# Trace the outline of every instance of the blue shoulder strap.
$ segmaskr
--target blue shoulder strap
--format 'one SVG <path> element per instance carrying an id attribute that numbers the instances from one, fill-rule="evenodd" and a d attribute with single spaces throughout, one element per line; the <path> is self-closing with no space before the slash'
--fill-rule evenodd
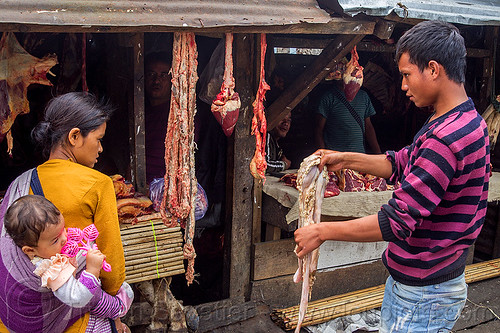
<path id="1" fill-rule="evenodd" d="M 34 168 L 31 176 L 31 180 L 30 185 L 32 190 L 35 195 L 39 195 L 44 196 L 44 194 L 38 175 L 37 170 L 38 169 Z"/>

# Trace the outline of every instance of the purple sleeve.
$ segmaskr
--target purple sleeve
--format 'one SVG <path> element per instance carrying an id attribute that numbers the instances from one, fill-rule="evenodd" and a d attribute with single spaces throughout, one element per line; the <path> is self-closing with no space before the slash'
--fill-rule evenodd
<path id="1" fill-rule="evenodd" d="M 96 306 L 91 309 L 90 314 L 94 315 L 100 318 L 110 318 L 115 319 L 122 313 L 123 309 L 123 305 L 121 301 L 118 297 L 109 295 L 101 289 L 100 282 L 95 276 L 85 271 L 80 275 L 79 281 L 87 287 L 91 293 L 95 295 L 99 295 L 99 300 Z"/>

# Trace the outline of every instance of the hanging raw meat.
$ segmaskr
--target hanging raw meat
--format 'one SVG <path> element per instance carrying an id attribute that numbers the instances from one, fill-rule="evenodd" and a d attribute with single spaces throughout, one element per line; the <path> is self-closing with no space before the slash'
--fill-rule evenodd
<path id="1" fill-rule="evenodd" d="M 176 226 L 178 221 L 185 230 L 184 258 L 188 260 L 188 266 L 186 270 L 186 277 L 188 285 L 192 283 L 194 276 L 194 260 L 196 256 L 193 245 L 195 222 L 195 199 L 197 191 L 197 183 L 195 175 L 194 142 L 194 119 L 196 111 L 196 96 L 195 89 L 198 78 L 197 71 L 197 60 L 198 56 L 194 33 L 175 33 L 173 47 L 172 78 L 172 90 L 169 116 L 165 141 L 165 156 L 166 172 L 164 178 L 164 185 L 163 198 L 160 210 L 164 223 L 170 227 Z M 167 210 L 173 216 L 167 216 Z"/>
<path id="2" fill-rule="evenodd" d="M 322 201 L 324 197 L 325 188 L 329 178 L 326 167 L 320 172 L 317 166 L 320 163 L 321 157 L 317 155 L 311 155 L 304 159 L 299 168 L 297 178 L 297 187 L 299 191 L 299 214 L 298 227 L 300 228 L 312 224 L 320 222 Z M 295 333 L 299 333 L 305 316 L 313 284 L 314 284 L 319 255 L 319 247 L 313 251 L 305 255 L 305 257 L 298 260 L 298 268 L 293 278 L 294 283 L 302 282 L 301 302 L 300 300 L 298 321 Z"/>
<path id="3" fill-rule="evenodd" d="M 358 64 L 359 57 L 356 50 L 356 46 L 355 45 L 351 52 L 351 58 L 347 65 L 343 77 L 344 90 L 345 96 L 348 101 L 352 101 L 358 92 L 362 85 L 363 81 L 363 67 Z"/>
<path id="4" fill-rule="evenodd" d="M 265 34 L 261 34 L 260 72 L 259 86 L 255 101 L 252 103 L 254 114 L 252 121 L 252 134 L 254 134 L 256 138 L 256 146 L 255 153 L 250 164 L 250 169 L 251 173 L 255 179 L 261 179 L 265 182 L 265 173 L 267 165 L 265 155 L 267 124 L 265 115 L 263 102 L 265 98 L 265 94 L 267 90 L 270 90 L 270 86 L 265 82 L 265 69 L 264 67 L 266 50 L 267 46 Z"/>
<path id="5" fill-rule="evenodd" d="M 239 109 L 241 105 L 240 99 L 238 93 L 234 91 L 235 84 L 233 74 L 232 44 L 233 40 L 233 35 L 230 33 L 225 33 L 225 39 L 226 39 L 224 80 L 220 92 L 213 101 L 211 106 L 211 110 L 222 128 L 226 136 L 230 136 L 233 132 L 239 115 Z"/>
<path id="6" fill-rule="evenodd" d="M 13 140 L 10 131 L 12 125 L 18 114 L 28 114 L 30 110 L 27 95 L 27 89 L 29 85 L 34 84 L 52 85 L 46 75 L 53 66 L 57 64 L 57 57 L 55 54 L 46 56 L 41 59 L 35 57 L 26 52 L 17 40 L 13 33 L 9 32 L 3 34 L 0 44 L 0 143 L 7 135 L 8 151 L 12 156 Z"/>

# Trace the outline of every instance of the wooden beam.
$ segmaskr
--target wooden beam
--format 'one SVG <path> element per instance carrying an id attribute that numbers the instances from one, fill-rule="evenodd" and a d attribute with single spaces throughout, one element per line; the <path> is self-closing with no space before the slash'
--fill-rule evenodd
<path id="1" fill-rule="evenodd" d="M 228 161 L 226 169 L 228 177 L 226 189 L 227 197 L 226 203 L 229 208 L 230 215 L 226 222 L 229 228 L 226 232 L 226 238 L 229 242 L 230 253 L 226 253 L 225 262 L 226 266 L 225 285 L 229 287 L 228 296 L 232 298 L 242 296 L 248 299 L 250 291 L 252 228 L 253 178 L 249 171 L 249 165 L 255 149 L 255 137 L 250 136 L 251 122 L 253 115 L 252 103 L 254 98 L 253 80 L 252 69 L 253 71 L 254 35 L 238 34 L 234 36 L 233 50 L 235 83 L 235 89 L 239 94 L 241 101 L 239 116 L 233 135 L 228 141 Z"/>
<path id="2" fill-rule="evenodd" d="M 286 25 L 271 25 L 259 26 L 255 25 L 225 26 L 206 28 L 184 26 L 180 27 L 143 25 L 139 26 L 105 26 L 93 24 L 85 25 L 55 25 L 12 23 L 0 23 L 0 31 L 9 32 L 92 32 L 96 33 L 100 32 L 107 33 L 126 32 L 130 33 L 143 32 L 176 32 L 181 31 L 185 32 L 224 33 L 230 32 L 235 33 L 275 33 L 298 34 L 362 34 L 360 35 L 372 34 L 375 28 L 375 22 L 349 18 L 333 18 L 327 23 L 302 23 Z"/>
<path id="3" fill-rule="evenodd" d="M 133 70 L 134 74 L 133 109 L 133 130 L 130 134 L 131 150 L 131 156 L 130 156 L 132 168 L 132 181 L 135 185 L 136 190 L 143 193 L 147 193 L 146 172 L 145 143 L 145 122 L 144 99 L 144 33 L 136 33 L 131 35 L 131 39 L 133 47 Z"/>
<path id="4" fill-rule="evenodd" d="M 394 30 L 395 23 L 386 20 L 380 19 L 378 19 L 374 30 L 373 35 L 383 40 L 385 39 L 389 39 L 391 36 Z"/>
<path id="5" fill-rule="evenodd" d="M 305 36 L 295 37 L 291 36 L 269 36 L 268 40 L 273 47 L 290 48 L 301 48 L 324 49 L 333 39 L 316 39 L 308 38 Z M 395 52 L 395 45 L 385 44 L 374 44 L 373 42 L 361 40 L 356 46 L 358 51 L 393 53 Z M 467 58 L 483 58 L 492 56 L 492 51 L 487 49 L 467 48 Z"/>
<path id="6" fill-rule="evenodd" d="M 365 36 L 363 35 L 339 35 L 330 43 L 308 68 L 305 69 L 282 95 L 268 108 L 267 112 L 268 130 L 273 129 L 285 115 L 289 112 L 315 87 L 323 80 L 330 71 L 336 61 L 340 59 L 350 52 L 353 47 Z"/>

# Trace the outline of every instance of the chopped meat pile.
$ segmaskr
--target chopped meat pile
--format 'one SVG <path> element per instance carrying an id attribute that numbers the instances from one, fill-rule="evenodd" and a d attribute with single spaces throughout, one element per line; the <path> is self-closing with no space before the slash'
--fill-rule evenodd
<path id="1" fill-rule="evenodd" d="M 113 182 L 113 184 L 115 192 L 117 199 L 122 198 L 126 198 L 133 197 L 135 193 L 135 189 L 131 183 L 127 181 L 126 181 L 124 177 L 118 174 L 112 176 L 110 176 Z"/>
<path id="2" fill-rule="evenodd" d="M 118 175 L 111 176 L 117 200 L 118 215 L 120 223 L 133 223 L 137 222 L 136 218 L 143 215 L 151 214 L 153 211 L 153 203 L 148 197 L 141 193 L 135 191 L 135 189 L 131 183 L 125 180 L 124 176 Z"/>
<path id="3" fill-rule="evenodd" d="M 331 197 L 339 195 L 341 191 L 344 192 L 379 191 L 394 190 L 397 186 L 388 185 L 385 179 L 371 175 L 362 173 L 349 169 L 344 169 L 336 172 L 328 172 L 329 178 L 326 188 L 324 198 Z M 297 188 L 297 173 L 289 173 L 280 178 L 280 181 L 285 183 L 285 185 Z"/>
<path id="4" fill-rule="evenodd" d="M 349 169 L 344 169 L 337 172 L 338 178 L 338 185 L 340 189 L 345 192 L 377 191 L 383 191 L 387 190 L 387 184 L 385 179 L 364 173 L 360 173 L 356 171 Z"/>
<path id="5" fill-rule="evenodd" d="M 143 194 L 136 192 L 132 197 L 117 199 L 118 216 L 121 223 L 130 223 L 134 224 L 136 222 L 136 218 L 143 215 L 147 215 L 153 213 L 152 201 L 148 197 Z"/>

